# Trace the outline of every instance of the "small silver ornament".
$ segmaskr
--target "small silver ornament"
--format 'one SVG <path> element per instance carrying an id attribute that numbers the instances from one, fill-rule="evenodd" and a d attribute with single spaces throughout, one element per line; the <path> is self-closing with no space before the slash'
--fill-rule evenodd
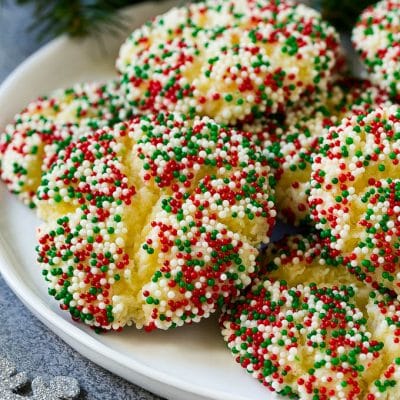
<path id="1" fill-rule="evenodd" d="M 14 363 L 6 359 L 0 358 L 0 400 L 73 400 L 79 395 L 80 391 L 79 385 L 76 379 L 67 377 L 59 376 L 49 380 L 47 380 L 42 377 L 38 377 L 33 380 L 31 385 L 32 391 L 32 395 L 25 395 L 17 393 L 28 384 L 29 380 L 26 373 L 17 373 L 17 371 Z"/>

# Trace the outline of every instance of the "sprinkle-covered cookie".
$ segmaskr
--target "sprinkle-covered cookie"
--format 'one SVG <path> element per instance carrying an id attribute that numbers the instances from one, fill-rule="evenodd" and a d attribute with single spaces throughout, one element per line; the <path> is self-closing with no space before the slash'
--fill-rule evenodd
<path id="1" fill-rule="evenodd" d="M 281 129 L 282 133 L 279 137 L 279 141 L 275 140 L 272 146 L 266 146 L 271 153 L 275 154 L 275 163 L 277 184 L 275 189 L 278 209 L 281 218 L 296 225 L 311 224 L 310 211 L 308 205 L 308 200 L 310 189 L 311 166 L 316 152 L 328 127 L 338 125 L 344 117 L 357 113 L 370 112 L 378 106 L 389 104 L 389 97 L 384 91 L 371 84 L 369 81 L 352 78 L 345 78 L 337 81 L 329 85 L 328 91 L 315 93 L 311 96 L 304 96 L 298 104 L 288 110 L 285 123 L 286 128 Z"/>
<path id="2" fill-rule="evenodd" d="M 18 195 L 21 200 L 33 207 L 35 199 L 35 193 L 40 181 L 41 173 L 47 170 L 57 158 L 59 152 L 71 143 L 76 138 L 105 126 L 111 126 L 131 116 L 133 112 L 120 95 L 118 81 L 111 81 L 105 84 L 91 83 L 76 84 L 73 88 L 57 90 L 48 97 L 42 97 L 31 103 L 27 107 L 14 117 L 14 121 L 8 125 L 0 136 L 0 168 L 1 178 L 7 185 L 10 191 Z"/>
<path id="3" fill-rule="evenodd" d="M 389 93 L 395 99 L 400 100 L 400 0 L 383 0 L 369 7 L 362 13 L 358 22 L 353 31 L 353 43 L 361 57 L 373 81 Z"/>
<path id="4" fill-rule="evenodd" d="M 303 92 L 312 92 L 317 88 L 325 89 L 339 58 L 339 42 L 337 33 L 329 24 L 323 21 L 319 13 L 305 6 L 289 1 L 259 0 L 211 0 L 173 9 L 134 31 L 121 48 L 117 64 L 126 97 L 140 110 L 156 112 L 162 110 L 181 112 L 192 115 L 207 115 L 224 124 L 235 124 L 250 115 L 261 115 L 285 109 L 287 105 L 297 101 Z"/>
<path id="5" fill-rule="evenodd" d="M 400 373 L 399 321 L 400 305 L 399 301 L 374 292 L 370 294 L 357 282 L 351 283 L 351 277 L 340 264 L 330 258 L 329 249 L 318 237 L 302 238 L 297 236 L 288 239 L 287 243 L 278 244 L 268 256 L 266 262 L 271 267 L 271 275 L 283 274 L 288 280 L 276 280 L 267 274 L 263 279 L 256 280 L 249 292 L 229 304 L 221 318 L 222 334 L 236 360 L 251 375 L 272 391 L 293 398 L 316 400 L 396 399 L 398 391 L 397 384 Z M 329 270 L 325 273 L 318 271 Z"/>
<path id="6" fill-rule="evenodd" d="M 329 238 L 331 247 L 342 251 L 350 257 L 349 264 L 354 272 L 367 282 L 392 289 L 400 293 L 398 270 L 399 242 L 398 218 L 400 207 L 398 200 L 398 182 L 400 151 L 400 109 L 397 105 L 386 108 L 379 109 L 367 115 L 356 115 L 343 121 L 341 125 L 330 129 L 323 147 L 318 155 L 314 157 L 310 201 L 313 219 L 325 238 Z"/>
<path id="7" fill-rule="evenodd" d="M 181 115 L 160 115 L 153 117 L 138 117 L 111 130 L 101 130 L 72 144 L 60 153 L 60 159 L 43 178 L 38 194 L 38 214 L 48 222 L 39 231 L 38 259 L 49 286 L 49 291 L 73 317 L 96 328 L 115 329 L 134 324 L 138 327 L 166 329 L 205 318 L 251 282 L 250 278 L 256 271 L 256 259 L 259 243 L 267 242 L 276 217 L 269 184 L 270 170 L 260 148 L 251 143 L 252 134 L 221 127 L 207 117 L 190 120 Z"/>

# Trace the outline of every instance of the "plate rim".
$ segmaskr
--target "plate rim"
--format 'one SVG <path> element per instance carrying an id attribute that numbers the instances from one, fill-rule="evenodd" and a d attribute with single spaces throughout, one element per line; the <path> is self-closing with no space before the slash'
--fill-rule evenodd
<path id="1" fill-rule="evenodd" d="M 96 364 L 153 393 L 163 397 L 167 395 L 160 389 L 168 387 L 175 392 L 168 391 L 175 397 L 166 397 L 172 400 L 187 400 L 189 397 L 180 397 L 189 395 L 196 400 L 249 400 L 240 395 L 228 394 L 216 389 L 207 389 L 199 384 L 189 383 L 184 380 L 171 376 L 164 372 L 155 370 L 151 367 L 134 360 L 98 341 L 72 322 L 64 319 L 45 304 L 42 300 L 25 282 L 13 265 L 18 264 L 1 231 L 0 232 L 0 273 L 8 286 L 30 312 L 55 334 L 76 351 L 89 359 Z M 73 40 L 64 35 L 50 41 L 31 54 L 12 71 L 0 85 L 0 98 L 5 96 L 19 76 L 24 75 L 45 56 L 59 47 L 67 46 Z M 130 379 L 119 372 L 120 367 L 135 373 L 134 378 Z M 139 8 L 147 3 L 130 6 L 130 10 Z M 146 4 L 153 3 L 155 7 L 159 4 L 155 1 L 151 1 Z M 140 382 L 140 376 L 150 381 Z M 109 366 L 105 362 L 111 361 L 113 365 Z M 101 360 L 95 359 L 100 356 Z M 157 384 L 153 387 L 151 383 Z"/>

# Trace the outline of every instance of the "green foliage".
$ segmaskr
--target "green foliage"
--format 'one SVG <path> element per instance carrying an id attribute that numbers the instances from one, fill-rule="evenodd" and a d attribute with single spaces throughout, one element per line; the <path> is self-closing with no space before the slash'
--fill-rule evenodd
<path id="1" fill-rule="evenodd" d="M 122 7 L 141 2 L 142 0 L 13 0 L 20 4 L 30 4 L 34 6 L 36 23 L 32 27 L 37 33 L 39 39 L 56 36 L 65 33 L 75 37 L 79 37 L 84 36 L 90 33 L 96 33 L 102 31 L 114 32 L 122 28 L 122 23 L 117 11 Z M 311 5 L 321 11 L 324 17 L 335 25 L 339 30 L 350 30 L 361 11 L 366 7 L 375 2 L 371 0 L 310 0 Z M 0 0 L 0 5 L 3 5 L 4 0 Z"/>
<path id="2" fill-rule="evenodd" d="M 74 37 L 81 37 L 93 33 L 104 31 L 114 32 L 122 28 L 122 23 L 117 13 L 118 9 L 122 7 L 140 2 L 140 0 L 37 0 L 15 0 L 17 4 L 32 4 L 34 8 L 35 22 L 30 28 L 36 31 L 39 39 L 56 36 L 66 33 Z"/>

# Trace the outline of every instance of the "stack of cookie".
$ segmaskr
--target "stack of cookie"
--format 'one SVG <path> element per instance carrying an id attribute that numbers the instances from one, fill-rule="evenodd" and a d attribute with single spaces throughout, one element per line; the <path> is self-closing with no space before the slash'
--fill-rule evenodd
<path id="1" fill-rule="evenodd" d="M 36 209 L 43 224 L 38 231 L 37 258 L 50 293 L 76 319 L 99 331 L 118 330 L 131 325 L 148 330 L 167 329 L 201 321 L 220 309 L 222 333 L 237 362 L 272 391 L 300 399 L 395 399 L 400 373 L 400 239 L 400 182 L 397 171 L 400 158 L 400 53 L 400 1 L 386 0 L 366 10 L 354 30 L 354 45 L 365 62 L 370 79 L 353 78 L 345 67 L 338 34 L 315 10 L 288 0 L 211 0 L 173 9 L 135 30 L 123 44 L 116 62 L 117 78 L 103 84 L 82 83 L 34 101 L 19 114 L 0 137 L 0 175 L 10 190 L 28 205 Z M 277 217 L 304 233 L 268 245 Z"/>

